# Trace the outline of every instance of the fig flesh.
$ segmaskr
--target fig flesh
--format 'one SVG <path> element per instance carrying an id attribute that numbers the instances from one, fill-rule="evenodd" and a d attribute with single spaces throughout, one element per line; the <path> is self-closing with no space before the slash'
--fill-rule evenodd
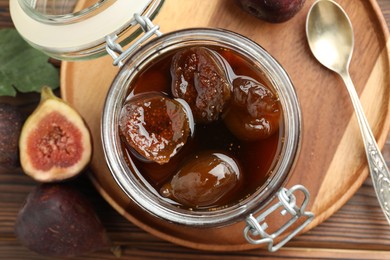
<path id="1" fill-rule="evenodd" d="M 15 232 L 17 237 L 22 244 L 31 250 L 39 254 L 49 256 L 67 257 L 80 255 L 100 249 L 109 245 L 109 241 L 104 228 L 101 222 L 97 216 L 89 200 L 76 189 L 63 183 L 55 184 L 42 184 L 34 189 L 28 196 L 25 203 L 18 213 L 15 225 Z"/>
<path id="2" fill-rule="evenodd" d="M 296 15 L 302 8 L 306 0 L 237 0 L 242 9 L 252 15 L 263 20 L 273 23 L 281 23 L 286 21 L 290 19 Z"/>
<path id="3" fill-rule="evenodd" d="M 41 100 L 38 106 L 35 110 L 27 119 L 23 126 L 19 141 L 20 160 L 23 171 L 37 181 L 44 182 L 61 181 L 75 176 L 81 172 L 90 161 L 92 151 L 91 138 L 89 130 L 81 117 L 76 110 L 59 98 L 54 95 L 49 87 L 43 87 L 41 94 Z"/>
<path id="4" fill-rule="evenodd" d="M 23 118 L 20 111 L 14 106 L 7 104 L 2 103 L 0 106 L 0 169 L 4 169 L 4 171 L 14 168 L 19 167 L 18 143 L 19 138 L 23 122 Z"/>

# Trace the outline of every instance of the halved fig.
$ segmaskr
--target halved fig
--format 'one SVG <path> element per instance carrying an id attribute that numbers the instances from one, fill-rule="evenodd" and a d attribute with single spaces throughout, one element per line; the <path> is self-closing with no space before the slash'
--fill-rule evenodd
<path id="1" fill-rule="evenodd" d="M 175 100 L 156 92 L 147 92 L 135 96 L 126 102 L 121 111 L 119 123 L 120 132 L 125 141 L 133 153 L 141 159 L 144 159 L 162 164 L 166 163 L 183 147 L 193 130 L 194 125 L 191 112 L 186 102 L 182 100 Z"/>
<path id="2" fill-rule="evenodd" d="M 59 98 L 57 98 L 49 87 L 43 87 L 41 93 L 41 100 L 38 106 L 35 110 L 27 119 L 23 126 L 19 141 L 19 146 L 21 166 L 25 173 L 37 181 L 44 182 L 61 181 L 75 176 L 83 170 L 89 162 L 91 158 L 92 149 L 90 132 L 83 120 L 76 110 Z"/>
<path id="3" fill-rule="evenodd" d="M 225 74 L 224 67 L 220 60 L 212 50 L 204 47 L 194 47 L 177 52 L 172 59 L 171 71 L 172 81 L 172 94 L 176 97 L 184 99 L 190 105 L 196 122 L 204 124 L 213 122 L 219 119 L 231 95 L 230 85 Z"/>

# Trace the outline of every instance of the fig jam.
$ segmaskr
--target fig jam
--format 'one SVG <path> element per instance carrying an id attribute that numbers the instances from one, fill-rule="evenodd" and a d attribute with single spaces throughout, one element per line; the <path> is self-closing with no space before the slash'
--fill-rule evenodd
<path id="1" fill-rule="evenodd" d="M 139 154 L 134 152 L 122 138 L 122 147 L 126 156 L 126 161 L 132 171 L 144 185 L 150 189 L 152 193 L 177 206 L 194 210 L 210 210 L 225 207 L 236 203 L 248 197 L 262 187 L 271 174 L 274 167 L 278 160 L 283 140 L 283 117 L 277 94 L 263 74 L 251 61 L 233 50 L 224 49 L 213 46 L 204 46 L 220 58 L 214 60 L 215 64 L 207 67 L 207 75 L 214 75 L 227 77 L 222 80 L 223 86 L 224 104 L 220 106 L 222 108 L 217 116 L 213 115 L 212 120 L 201 120 L 197 122 L 195 116 L 195 124 L 193 132 L 186 142 L 170 159 L 167 163 L 161 164 L 141 158 Z M 204 195 L 207 189 L 221 189 L 209 194 L 220 194 L 220 199 L 201 198 L 209 204 L 203 204 L 197 200 L 196 192 L 193 199 L 176 199 L 171 196 L 165 196 L 164 193 L 173 193 L 166 189 L 177 176 L 182 169 L 196 168 L 196 159 L 200 157 L 205 158 L 205 153 L 218 154 L 232 158 L 237 163 L 239 170 L 236 175 L 229 171 L 229 180 L 235 180 L 225 185 L 230 189 L 223 195 L 224 186 L 217 186 L 224 181 L 227 182 L 225 177 L 222 182 L 215 180 L 200 189 L 202 193 L 197 195 Z M 159 93 L 165 97 L 173 99 L 178 98 L 173 81 L 181 78 L 187 84 L 188 78 L 177 74 L 178 69 L 174 67 L 174 73 L 172 67 L 177 65 L 175 60 L 179 53 L 189 53 L 188 47 L 182 49 L 174 50 L 155 59 L 138 73 L 138 75 L 130 84 L 127 100 L 145 93 Z M 238 97 L 240 101 L 234 102 L 235 87 L 245 90 L 245 85 L 234 86 L 233 81 L 238 78 L 249 79 L 250 83 L 257 86 L 250 91 L 241 91 Z M 261 123 L 257 126 L 255 122 L 244 122 L 246 110 L 262 114 Z M 226 92 L 225 81 L 230 82 L 231 96 L 228 101 Z M 266 134 L 262 133 L 259 138 L 252 138 L 257 134 L 247 127 L 254 125 L 254 131 L 266 131 Z M 222 75 L 220 68 L 214 70 L 218 72 L 213 74 L 213 67 L 224 65 L 224 71 L 226 75 Z M 188 195 L 191 188 L 191 181 L 184 185 L 188 191 L 182 192 Z M 195 178 L 209 180 L 209 175 L 199 175 Z M 195 55 L 188 55 L 191 59 L 202 60 Z M 249 130 L 251 138 L 242 138 L 242 135 L 246 135 Z M 183 68 L 194 68 L 184 62 Z M 259 107 L 265 107 L 266 112 L 258 111 Z M 264 102 L 260 100 L 263 95 L 268 95 Z M 242 97 L 245 93 L 249 96 L 243 101 Z M 207 79 L 201 78 L 202 82 L 209 83 Z M 184 176 L 194 176 L 193 175 L 180 173 Z M 249 105 L 242 102 L 254 102 Z M 210 82 L 216 82 L 213 78 Z M 207 57 L 206 62 L 210 63 Z M 176 84 L 181 88 L 181 84 Z"/>

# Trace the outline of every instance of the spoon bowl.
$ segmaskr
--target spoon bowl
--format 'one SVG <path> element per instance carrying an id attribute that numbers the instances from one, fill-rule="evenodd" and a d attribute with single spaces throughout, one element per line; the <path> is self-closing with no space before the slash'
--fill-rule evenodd
<path id="1" fill-rule="evenodd" d="M 376 142 L 366 118 L 362 107 L 349 73 L 349 66 L 353 52 L 354 42 L 354 37 L 351 23 L 346 13 L 340 5 L 331 0 L 317 0 L 308 12 L 306 23 L 306 34 L 309 46 L 315 58 L 324 66 L 340 75 L 343 80 L 350 95 L 356 114 L 361 132 L 367 158 L 370 173 L 378 200 L 388 222 L 390 223 L 390 174 L 385 161 Z"/>
<path id="2" fill-rule="evenodd" d="M 306 25 L 306 33 L 309 45 L 314 55 L 319 62 L 326 67 L 331 70 L 338 72 L 348 68 L 352 55 L 354 43 L 354 37 L 351 23 L 345 12 L 337 3 L 329 1 L 317 1 L 311 8 L 307 17 Z"/>

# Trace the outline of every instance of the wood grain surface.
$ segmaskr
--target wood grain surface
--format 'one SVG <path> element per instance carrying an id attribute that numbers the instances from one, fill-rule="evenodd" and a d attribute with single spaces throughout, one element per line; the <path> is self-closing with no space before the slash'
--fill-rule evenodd
<path id="1" fill-rule="evenodd" d="M 101 217 L 114 243 L 122 246 L 124 259 L 195 259 L 199 258 L 210 259 L 258 259 L 274 258 L 289 259 L 296 258 L 301 259 L 326 258 L 341 259 L 390 259 L 390 231 L 379 207 L 369 178 L 352 198 L 342 208 L 323 223 L 304 234 L 295 238 L 284 248 L 276 253 L 272 254 L 260 249 L 231 253 L 219 253 L 189 249 L 172 244 L 147 233 L 132 224 L 117 213 L 100 196 L 93 187 L 88 179 L 84 176 L 74 181 L 74 184 L 89 196 L 96 206 L 96 210 Z M 18 210 L 27 194 L 36 184 L 20 172 L 0 174 L 0 258 L 9 259 L 44 259 L 22 247 L 15 238 L 13 231 L 13 224 Z M 18 104 L 27 115 L 37 102 L 38 95 L 23 95 L 13 99 L 2 97 L 1 101 Z M 8 1 L 0 0 L 0 19 L 2 27 L 11 26 L 7 9 Z M 79 259 L 116 259 L 107 248 L 87 256 Z M 390 4 L 388 0 L 378 1 L 381 7 L 387 22 L 390 23 Z M 390 147 L 389 138 L 383 150 L 388 163 L 390 155 Z M 365 95 L 363 86 L 360 90 L 361 97 Z M 351 108 L 349 108 L 348 117 L 352 114 Z M 365 50 L 357 50 L 355 54 L 362 52 Z M 368 79 L 359 79 L 364 82 Z M 363 161 L 360 157 L 356 160 Z M 347 97 L 343 97 L 347 103 Z"/>
<path id="2" fill-rule="evenodd" d="M 308 207 L 316 216 L 309 228 L 316 226 L 336 211 L 352 196 L 365 180 L 368 174 L 363 146 L 351 103 L 341 80 L 333 73 L 322 67 L 312 56 L 307 46 L 304 29 L 305 18 L 309 7 L 315 1 L 307 1 L 303 9 L 289 23 L 279 24 L 266 23 L 247 15 L 236 7 L 235 1 L 215 0 L 202 5 L 197 1 L 181 1 L 167 0 L 154 22 L 159 25 L 162 31 L 170 32 L 178 29 L 203 26 L 228 29 L 237 32 L 259 43 L 279 61 L 289 74 L 295 86 L 301 105 L 303 121 L 301 151 L 286 187 L 291 187 L 296 184 L 303 184 L 310 192 L 312 198 Z M 159 237 L 178 244 L 199 249 L 230 251 L 254 248 L 243 237 L 241 233 L 246 223 L 242 222 L 222 228 L 210 228 L 204 229 L 185 227 L 160 220 L 142 210 L 125 195 L 116 183 L 105 164 L 101 140 L 100 120 L 106 93 L 118 70 L 113 66 L 110 56 L 99 59 L 83 62 L 63 62 L 61 73 L 61 89 L 62 97 L 75 107 L 82 115 L 91 129 L 94 142 L 94 153 L 91 165 L 95 185 L 109 203 L 128 219 L 145 230 Z M 389 52 L 387 47 L 388 31 L 382 20 L 377 18 L 379 9 L 375 1 L 340 1 L 350 16 L 355 32 L 355 54 L 351 63 L 351 74 L 375 136 L 381 147 L 385 141 L 390 124 L 389 108 L 390 98 Z M 280 218 L 275 217 L 266 221 L 271 226 L 281 226 Z M 185 19 L 188 13 L 192 14 L 191 19 Z"/>

